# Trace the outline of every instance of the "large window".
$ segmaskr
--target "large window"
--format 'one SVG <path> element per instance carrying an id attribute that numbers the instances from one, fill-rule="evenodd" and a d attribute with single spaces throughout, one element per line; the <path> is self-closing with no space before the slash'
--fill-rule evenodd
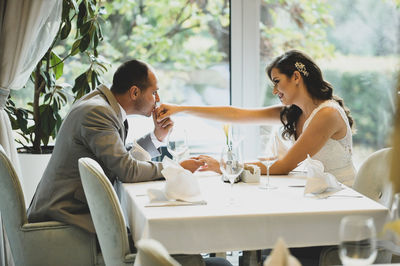
<path id="1" fill-rule="evenodd" d="M 351 111 L 357 125 L 357 132 L 354 136 L 355 160 L 358 165 L 370 152 L 389 145 L 390 134 L 395 103 L 394 90 L 398 69 L 400 15 L 399 0 L 284 0 L 140 0 L 136 1 L 122 0 L 105 1 L 103 32 L 104 39 L 99 50 L 100 57 L 109 62 L 109 68 L 103 78 L 106 84 L 111 85 L 113 74 L 120 63 L 133 58 L 141 59 L 151 64 L 158 73 L 161 101 L 179 104 L 214 105 L 230 105 L 249 107 L 259 107 L 279 102 L 271 93 L 270 81 L 265 76 L 265 67 L 271 59 L 290 49 L 300 49 L 312 56 L 322 68 L 325 79 L 334 85 L 336 94 L 343 98 Z M 221 123 L 189 116 L 179 115 L 174 118 L 176 127 L 187 129 L 192 153 L 219 153 L 224 142 Z M 242 136 L 246 159 L 255 159 L 263 148 L 261 140 L 269 129 L 263 126 L 237 126 L 233 129 Z M 63 79 L 71 85 L 79 73 L 86 69 L 85 60 L 73 60 L 65 63 Z M 152 119 L 133 116 L 130 138 L 139 137 L 153 128 Z M 20 105 L 27 103 L 32 89 L 28 83 L 27 88 L 13 93 L 21 95 Z M 59 55 L 67 53 L 72 44 L 67 41 L 57 47 Z"/>
<path id="2" fill-rule="evenodd" d="M 173 0 L 153 1 L 149 0 L 135 1 L 121 1 L 110 1 L 106 3 L 107 16 L 103 27 L 105 39 L 101 54 L 112 62 L 112 69 L 106 78 L 110 84 L 115 69 L 121 62 L 134 58 L 144 60 L 153 66 L 158 76 L 159 82 L 161 102 L 194 105 L 230 105 L 230 65 L 229 61 L 230 23 L 230 4 L 228 0 L 199 1 Z M 187 132 L 192 153 L 203 153 L 207 150 L 212 153 L 224 135 L 220 124 L 194 117 L 178 115 L 174 119 L 176 129 L 184 128 Z M 139 117 L 130 117 L 132 125 L 129 137 L 136 138 L 148 132 L 154 127 L 151 119 Z"/>
<path id="3" fill-rule="evenodd" d="M 336 94 L 343 98 L 346 104 L 350 109 L 356 124 L 357 131 L 353 138 L 354 152 L 354 161 L 357 166 L 364 160 L 367 155 L 378 149 L 390 145 L 392 118 L 395 111 L 395 91 L 398 69 L 400 14 L 398 1 L 390 0 L 348 0 L 326 1 L 281 1 L 261 0 L 260 5 L 260 81 L 263 92 L 265 105 L 277 102 L 271 93 L 272 87 L 264 85 L 270 83 L 266 78 L 264 69 L 268 62 L 274 57 L 289 49 L 299 49 L 307 53 L 315 59 L 324 73 L 324 78 L 334 86 Z"/>

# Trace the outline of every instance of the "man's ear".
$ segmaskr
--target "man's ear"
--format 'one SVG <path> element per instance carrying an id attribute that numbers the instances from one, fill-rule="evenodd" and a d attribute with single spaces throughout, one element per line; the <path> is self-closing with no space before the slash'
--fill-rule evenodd
<path id="1" fill-rule="evenodd" d="M 140 93 L 140 89 L 136 86 L 135 85 L 133 86 L 129 89 L 130 98 L 134 100 L 138 98 L 136 97 L 138 97 Z"/>

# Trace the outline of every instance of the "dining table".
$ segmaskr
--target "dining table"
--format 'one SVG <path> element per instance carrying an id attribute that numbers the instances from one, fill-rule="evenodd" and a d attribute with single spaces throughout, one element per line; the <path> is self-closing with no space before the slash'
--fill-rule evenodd
<path id="1" fill-rule="evenodd" d="M 215 253 L 240 250 L 248 251 L 272 248 L 278 239 L 282 238 L 288 247 L 301 247 L 337 245 L 339 241 L 339 225 L 342 218 L 348 215 L 363 215 L 373 217 L 378 233 L 387 218 L 388 209 L 384 206 L 348 187 L 343 185 L 341 190 L 329 196 L 321 198 L 313 194 L 304 194 L 307 178 L 304 173 L 291 173 L 287 175 L 275 175 L 270 177 L 270 183 L 278 188 L 270 190 L 260 189 L 260 183 L 236 183 L 232 186 L 228 183 L 222 181 L 221 176 L 212 172 L 198 172 L 193 175 L 198 181 L 203 202 L 192 204 L 176 202 L 154 202 L 150 200 L 148 193 L 149 189 L 157 189 L 162 191 L 165 187 L 166 181 L 158 181 L 135 183 L 116 183 L 116 188 L 127 224 L 130 229 L 135 243 L 143 238 L 154 238 L 164 245 L 170 254 L 186 254 Z M 260 182 L 265 182 L 265 176 L 261 176 Z"/>

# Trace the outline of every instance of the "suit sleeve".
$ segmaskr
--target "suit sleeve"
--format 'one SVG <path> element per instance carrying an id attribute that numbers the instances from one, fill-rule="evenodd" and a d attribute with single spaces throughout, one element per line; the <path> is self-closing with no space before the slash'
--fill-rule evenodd
<path id="1" fill-rule="evenodd" d="M 123 182 L 129 183 L 154 180 L 162 177 L 161 171 L 162 169 L 162 164 L 156 162 L 146 161 L 139 161 L 133 158 L 127 150 L 121 137 L 122 124 L 118 120 L 114 113 L 106 107 L 102 106 L 98 106 L 87 113 L 83 119 L 81 130 L 81 135 L 83 140 L 92 152 L 97 161 L 104 167 L 107 174 L 112 175 L 111 179 L 115 178 Z"/>
<path id="2" fill-rule="evenodd" d="M 137 140 L 137 143 L 150 154 L 152 158 L 156 157 L 161 155 L 160 151 L 154 145 L 154 144 L 151 139 L 150 133 Z"/>

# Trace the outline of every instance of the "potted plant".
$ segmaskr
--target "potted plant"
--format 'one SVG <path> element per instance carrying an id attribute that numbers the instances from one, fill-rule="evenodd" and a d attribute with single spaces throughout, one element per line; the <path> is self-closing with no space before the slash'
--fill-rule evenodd
<path id="1" fill-rule="evenodd" d="M 59 112 L 70 100 L 74 101 L 99 85 L 100 81 L 100 75 L 107 70 L 106 65 L 98 56 L 97 48 L 99 43 L 103 38 L 99 21 L 104 11 L 97 0 L 63 0 L 62 18 L 58 31 L 51 45 L 46 53 L 36 66 L 25 89 L 33 88 L 33 96 L 32 101 L 28 103 L 28 107 L 18 107 L 10 94 L 6 107 L 12 127 L 21 137 L 15 140 L 22 146 L 18 152 L 37 154 L 51 153 L 52 149 L 48 142 L 55 138 L 63 120 Z M 20 157 L 26 198 L 29 199 L 39 181 L 50 156 L 48 154 L 42 164 L 38 159 L 29 157 L 26 162 Z M 61 82 L 64 72 L 64 62 L 75 57 L 88 61 L 89 67 L 75 79 L 74 86 Z M 56 46 L 67 47 L 65 55 L 61 57 L 56 51 Z"/>
<path id="2" fill-rule="evenodd" d="M 60 109 L 68 103 L 68 88 L 72 88 L 72 92 L 74 100 L 79 98 L 100 84 L 100 75 L 107 70 L 106 66 L 103 61 L 99 59 L 97 49 L 98 44 L 102 39 L 102 35 L 99 20 L 103 10 L 99 5 L 96 0 L 63 0 L 62 20 L 57 33 L 51 45 L 46 53 L 36 66 L 30 77 L 30 81 L 33 86 L 33 101 L 28 103 L 28 107 L 17 107 L 12 98 L 13 97 L 9 97 L 6 108 L 10 118 L 13 130 L 17 130 L 25 142 L 19 140 L 15 140 L 20 144 L 28 151 L 35 154 L 46 153 L 49 143 L 50 138 L 55 138 L 62 121 L 60 114 Z M 82 73 L 75 79 L 75 83 L 73 87 L 66 83 L 62 83 L 58 82 L 63 75 L 65 61 L 75 56 L 84 57 L 89 61 L 89 68 Z M 58 45 L 68 46 L 71 42 L 73 43 L 67 54 L 62 57 L 56 53 L 55 48 Z"/>

